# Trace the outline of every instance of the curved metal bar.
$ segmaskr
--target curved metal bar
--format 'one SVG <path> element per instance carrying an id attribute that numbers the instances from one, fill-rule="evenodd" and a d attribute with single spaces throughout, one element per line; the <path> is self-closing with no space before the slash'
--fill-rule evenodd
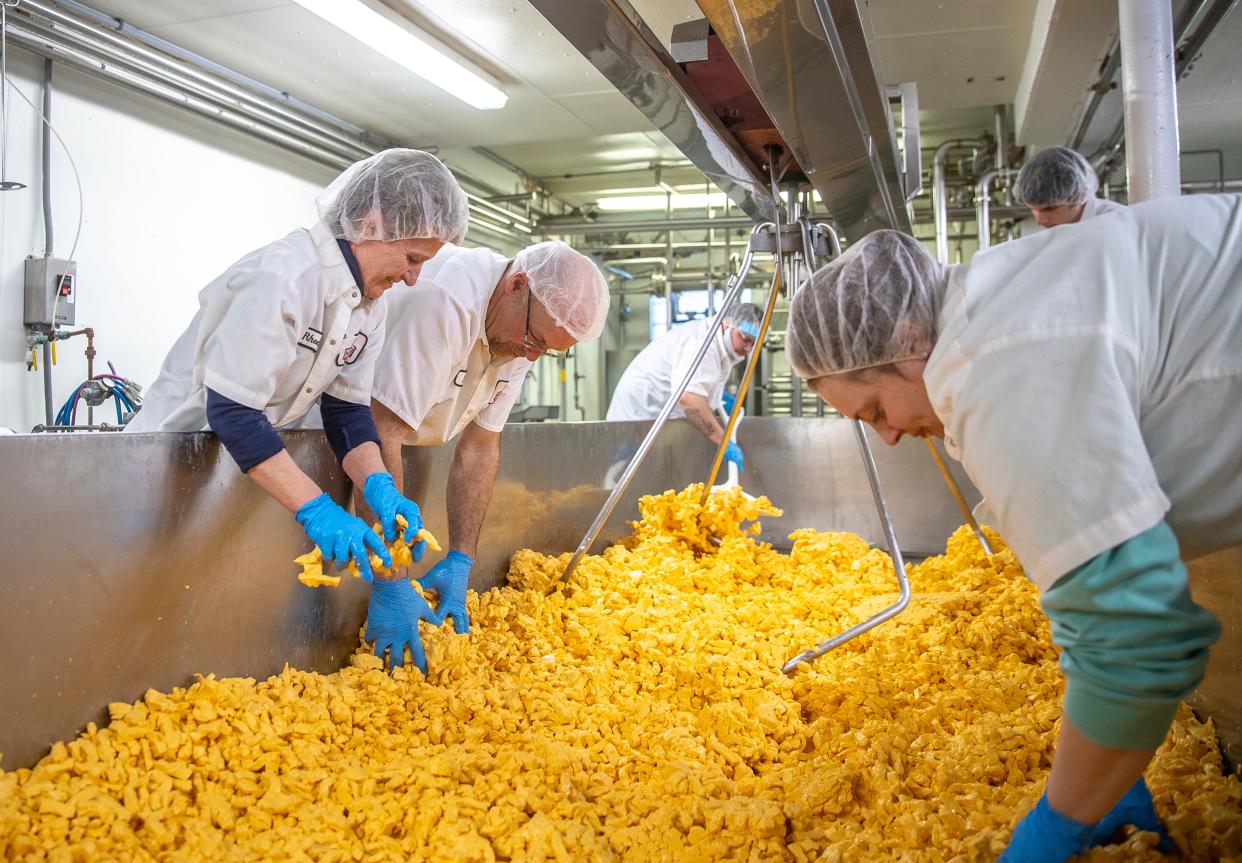
<path id="1" fill-rule="evenodd" d="M 988 145 L 983 140 L 974 138 L 947 140 L 936 149 L 933 159 L 933 174 L 932 197 L 937 261 L 943 264 L 948 264 L 948 212 L 945 173 L 945 160 L 949 151 L 955 148 L 971 148 L 982 149 Z"/>
<path id="2" fill-rule="evenodd" d="M 977 184 L 975 193 L 978 248 L 981 251 L 990 247 L 991 241 L 991 229 L 990 208 L 991 204 L 992 182 L 999 177 L 1016 179 L 1019 173 L 1017 169 L 1007 169 L 997 168 L 983 174 Z"/>
<path id="3" fill-rule="evenodd" d="M 648 453 L 657 435 L 668 419 L 712 343 L 716 333 L 739 293 L 749 271 L 753 258 L 753 252 L 749 247 L 737 273 L 730 279 L 729 288 L 714 319 L 708 335 L 700 347 L 690 367 L 678 385 L 672 392 L 600 511 L 579 544 L 561 576 L 567 578 L 585 555 L 613 512 Z M 756 225 L 752 230 L 752 236 L 773 225 L 765 222 Z"/>
<path id="4" fill-rule="evenodd" d="M 790 659 L 781 669 L 786 674 L 791 674 L 799 664 L 812 661 L 828 652 L 896 616 L 908 606 L 911 596 L 909 581 L 905 571 L 905 564 L 896 537 L 895 532 L 881 487 L 874 459 L 860 420 L 853 420 L 854 427 L 861 454 L 895 571 L 899 587 L 899 597 L 897 602 L 862 622 Z"/>
<path id="5" fill-rule="evenodd" d="M 990 557 L 993 553 L 990 544 L 966 502 L 959 487 L 950 472 L 932 438 L 928 437 L 925 441 L 939 470 L 958 506 L 965 520 L 971 527 L 985 553 Z"/>

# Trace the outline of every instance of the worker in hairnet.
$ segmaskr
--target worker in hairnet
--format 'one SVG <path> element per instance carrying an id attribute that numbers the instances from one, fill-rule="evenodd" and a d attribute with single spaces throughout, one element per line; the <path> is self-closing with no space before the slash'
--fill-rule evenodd
<path id="1" fill-rule="evenodd" d="M 397 515 L 407 521 L 407 540 L 422 526 L 417 506 L 399 493 L 381 458 L 378 435 L 370 410 L 372 384 L 385 330 L 384 294 L 396 283 L 414 284 L 422 265 L 447 242 L 461 241 L 467 226 L 467 199 L 451 173 L 435 156 L 418 150 L 389 149 L 348 167 L 316 200 L 319 219 L 310 229 L 299 229 L 241 258 L 199 292 L 199 311 L 172 348 L 128 431 L 215 431 L 239 468 L 293 514 L 328 562 L 344 566 L 352 559 L 367 578 L 371 578 L 368 549 L 392 566 L 386 547 L 361 519 L 349 514 L 295 464 L 275 430 L 299 421 L 315 403 L 321 406 L 326 437 L 348 476 L 361 487 L 388 540 L 395 540 Z"/>
<path id="2" fill-rule="evenodd" d="M 1124 208 L 1125 206 L 1097 196 L 1098 176 L 1085 157 L 1073 149 L 1057 146 L 1038 151 L 1021 169 L 1013 191 L 1015 199 L 1029 208 L 1033 217 L 1041 228 L 1050 228 L 1060 225 L 1075 223 Z"/>
<path id="3" fill-rule="evenodd" d="M 651 420 L 658 415 L 674 389 L 686 376 L 699 348 L 712 332 L 713 320 L 705 318 L 673 327 L 647 345 L 627 367 L 616 387 L 606 415 L 607 420 Z M 722 324 L 717 328 L 709 348 L 693 375 L 671 416 L 683 416 L 717 448 L 725 434 L 717 412 L 723 410 L 725 385 L 732 370 L 755 346 L 763 311 L 752 303 L 737 303 L 728 312 Z M 736 464 L 739 471 L 744 468 L 744 454 L 737 442 L 729 441 L 724 458 Z"/>
<path id="4" fill-rule="evenodd" d="M 609 306 L 608 285 L 594 262 L 559 240 L 534 244 L 510 259 L 485 248 L 445 247 L 423 270 L 416 290 L 395 292 L 388 297 L 388 336 L 379 357 L 371 400 L 385 463 L 401 488 L 402 445 L 436 446 L 457 438 L 446 493 L 451 551 L 419 580 L 422 587 L 436 591 L 438 619 L 451 619 L 458 634 L 470 631 L 465 597 L 482 525 L 489 504 L 498 463 L 502 430 L 532 362 L 601 335 Z M 425 659 L 414 624 L 387 643 L 376 642 L 377 656 L 387 647 L 392 661 L 408 643 L 417 665 L 425 671 Z"/>
<path id="5" fill-rule="evenodd" d="M 1242 543 L 1242 445 L 1230 431 L 1242 424 L 1242 197 L 1209 195 L 1142 203 L 1068 231 L 1048 231 L 995 248 L 966 265 L 945 269 L 913 238 L 891 231 L 874 232 L 814 275 L 791 303 L 787 349 L 792 367 L 820 396 L 848 417 L 865 420 L 891 445 L 905 435 L 941 437 L 994 508 L 1000 531 L 1040 589 L 1065 678 L 1064 717 L 1050 776 L 1039 804 L 1017 826 L 1002 861 L 1054 863 L 1114 838 L 1125 824 L 1157 832 L 1170 847 L 1141 776 L 1170 726 L 1179 702 L 1197 686 L 1221 625 L 1191 598 L 1183 558 Z"/>

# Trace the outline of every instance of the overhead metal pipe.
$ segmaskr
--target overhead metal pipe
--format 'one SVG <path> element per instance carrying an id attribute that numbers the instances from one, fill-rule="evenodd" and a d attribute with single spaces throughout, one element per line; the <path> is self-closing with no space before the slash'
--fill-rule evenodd
<path id="1" fill-rule="evenodd" d="M 692 218 L 619 220 L 615 221 L 562 221 L 559 216 L 539 221 L 533 231 L 541 236 L 610 233 L 621 233 L 637 231 L 705 230 L 709 228 L 752 228 L 755 223 L 749 217 Z"/>
<path id="2" fill-rule="evenodd" d="M 982 149 L 986 147 L 986 142 L 976 138 L 961 138 L 946 141 L 936 148 L 933 158 L 933 177 L 932 200 L 936 240 L 936 253 L 938 261 L 943 264 L 948 264 L 947 209 L 945 171 L 945 160 L 950 150 L 964 148 Z"/>
<path id="3" fill-rule="evenodd" d="M 47 20 L 42 27 L 112 61 L 132 66 L 139 71 L 156 72 L 199 96 L 294 134 L 305 134 L 318 145 L 350 157 L 351 162 L 367 156 L 376 149 L 375 144 L 352 139 L 315 119 L 297 113 L 194 67 L 188 63 L 147 47 L 133 39 L 69 15 L 39 0 L 24 0 L 20 8 L 34 19 L 31 23 L 37 25 L 39 16 Z"/>
<path id="4" fill-rule="evenodd" d="M 381 149 L 391 146 L 389 142 L 369 131 L 320 109 L 293 96 L 188 50 L 165 39 L 141 29 L 122 19 L 108 15 L 75 0 L 55 0 L 57 6 L 63 7 L 74 14 L 106 29 L 118 31 L 124 35 L 225 79 L 272 101 L 287 106 L 293 110 L 292 116 L 305 120 L 304 115 L 319 121 L 366 146 Z M 28 0 L 22 5 L 30 5 L 34 0 Z"/>
<path id="5" fill-rule="evenodd" d="M 990 247 L 990 226 L 991 218 L 990 211 L 992 190 L 991 185 L 996 178 L 1016 178 L 1019 172 L 1014 169 L 994 169 L 983 174 L 976 187 L 976 216 L 978 236 L 978 249 L 981 251 Z"/>
<path id="6" fill-rule="evenodd" d="M 1118 4 L 1127 171 L 1131 203 L 1180 194 L 1180 175 L 1173 25 L 1171 0 L 1126 0 Z"/>

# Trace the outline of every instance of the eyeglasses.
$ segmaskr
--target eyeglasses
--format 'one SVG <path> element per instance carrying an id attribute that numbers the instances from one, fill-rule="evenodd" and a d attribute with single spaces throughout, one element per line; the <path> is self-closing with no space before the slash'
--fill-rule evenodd
<path id="1" fill-rule="evenodd" d="M 567 357 L 567 352 L 552 350 L 542 343 L 535 340 L 530 330 L 530 324 L 532 296 L 528 286 L 528 298 L 526 314 L 525 331 L 523 346 L 528 352 L 560 359 Z"/>

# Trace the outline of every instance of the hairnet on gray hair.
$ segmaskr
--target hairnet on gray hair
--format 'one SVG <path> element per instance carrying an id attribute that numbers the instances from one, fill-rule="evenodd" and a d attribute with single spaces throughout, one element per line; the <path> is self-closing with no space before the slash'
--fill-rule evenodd
<path id="1" fill-rule="evenodd" d="M 371 240 L 392 241 L 416 238 L 436 239 L 448 243 L 460 243 L 467 230 L 468 206 L 465 194 L 448 168 L 434 155 L 416 149 L 395 148 L 382 151 L 347 168 L 315 199 L 319 216 L 336 238 L 355 243 Z"/>
<path id="2" fill-rule="evenodd" d="M 757 304 L 739 302 L 731 306 L 725 317 L 725 322 L 736 326 L 748 324 L 758 328 L 763 316 L 763 311 Z"/>
<path id="3" fill-rule="evenodd" d="M 791 367 L 801 378 L 809 380 L 828 375 L 847 373 L 926 356 L 934 343 L 936 319 L 946 277 L 944 269 L 916 239 L 898 231 L 883 230 L 870 233 L 840 256 L 814 273 L 797 293 L 790 306 L 786 351 Z"/>
<path id="4" fill-rule="evenodd" d="M 1094 196 L 1098 188 L 1098 177 L 1087 159 L 1075 150 L 1059 146 L 1041 150 L 1021 168 L 1014 190 L 1014 196 L 1019 202 L 1029 206 L 1053 206 L 1065 204 L 1082 204 Z"/>
<path id="5" fill-rule="evenodd" d="M 516 256 L 514 265 L 517 272 L 525 273 L 529 282 L 531 295 L 540 303 L 559 328 L 565 330 L 577 341 L 593 339 L 602 334 L 609 307 L 609 294 L 606 279 L 594 262 L 562 241 L 554 240 L 539 243 L 525 248 Z"/>

